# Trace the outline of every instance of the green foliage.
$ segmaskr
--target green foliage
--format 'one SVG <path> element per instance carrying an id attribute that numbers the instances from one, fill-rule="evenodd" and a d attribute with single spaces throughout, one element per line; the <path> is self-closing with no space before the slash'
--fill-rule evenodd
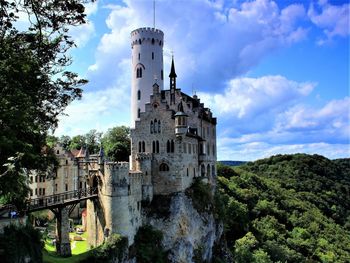
<path id="1" fill-rule="evenodd" d="M 6 1 L 2 0 L 0 6 L 0 121 L 0 177 L 5 177 L 0 183 L 0 196 L 3 202 L 12 203 L 18 201 L 13 199 L 9 193 L 15 190 L 23 192 L 15 195 L 26 195 L 26 188 L 17 189 L 14 184 L 8 183 L 4 186 L 4 182 L 17 182 L 22 179 L 20 175 L 24 168 L 29 170 L 34 169 L 44 171 L 55 162 L 52 153 L 45 148 L 47 135 L 56 128 L 59 116 L 70 102 L 80 97 L 82 92 L 81 88 L 87 81 L 79 78 L 77 74 L 63 70 L 71 64 L 71 58 L 65 53 L 75 44 L 68 35 L 69 29 L 73 26 L 85 23 L 84 7 L 81 0 L 58 1 L 54 0 L 18 1 L 12 0 Z M 8 173 L 8 166 L 4 166 L 10 158 L 15 158 L 20 156 L 14 168 Z M 27 21 L 28 27 L 23 29 Z M 16 28 L 19 24 L 22 28 Z M 11 177 L 20 177 L 15 179 Z"/>
<path id="2" fill-rule="evenodd" d="M 202 182 L 203 181 L 199 178 L 195 178 L 191 187 L 186 190 L 186 195 L 190 197 L 192 201 L 192 203 L 195 209 L 199 212 L 208 212 L 212 211 L 214 204 L 214 197 L 212 193 L 210 188 L 207 184 Z"/>
<path id="3" fill-rule="evenodd" d="M 329 160 L 321 156 L 315 155 L 297 154 L 293 155 L 280 155 L 250 163 L 234 168 L 235 173 L 230 178 L 225 170 L 218 170 L 218 183 L 219 191 L 226 201 L 225 218 L 225 236 L 237 262 L 346 262 L 350 257 L 350 234 L 349 230 L 350 220 L 350 159 Z M 220 171 L 225 171 L 222 177 Z"/>
<path id="4" fill-rule="evenodd" d="M 25 258 L 30 258 L 32 263 L 42 263 L 42 249 L 43 245 L 39 231 L 35 230 L 31 225 L 20 226 L 10 225 L 4 229 L 4 234 L 0 236 L 0 246 L 4 251 L 4 255 L 7 255 L 1 259 L 1 262 L 8 263 L 12 263 L 16 262 L 21 263 L 28 262 Z"/>
<path id="5" fill-rule="evenodd" d="M 118 126 L 110 129 L 105 133 L 102 139 L 102 144 L 105 151 L 106 156 L 111 160 L 114 161 L 128 161 L 131 149 L 130 148 L 130 130 L 128 127 L 122 126 Z"/>
<path id="6" fill-rule="evenodd" d="M 135 237 L 135 247 L 136 259 L 138 263 L 163 263 L 167 262 L 167 252 L 163 248 L 161 244 L 163 236 L 162 232 L 154 229 L 152 226 L 147 225 L 139 228 L 139 229 Z"/>
<path id="7" fill-rule="evenodd" d="M 93 250 L 93 252 L 85 259 L 80 262 L 83 263 L 96 263 L 103 262 L 107 263 L 116 261 L 116 259 L 120 262 L 126 255 L 127 253 L 128 241 L 126 237 L 123 237 L 117 234 L 112 234 L 104 244 L 97 248 Z"/>

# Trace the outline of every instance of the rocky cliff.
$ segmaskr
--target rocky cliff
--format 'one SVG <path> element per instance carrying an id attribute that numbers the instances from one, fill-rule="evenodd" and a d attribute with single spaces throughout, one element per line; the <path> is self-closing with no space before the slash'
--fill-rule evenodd
<path id="1" fill-rule="evenodd" d="M 213 253 L 214 243 L 220 239 L 223 231 L 222 223 L 215 219 L 214 212 L 213 198 L 209 198 L 208 195 L 202 195 L 197 192 L 193 195 L 195 189 L 189 189 L 186 193 L 181 192 L 166 196 L 154 196 L 152 203 L 147 206 L 143 215 L 143 222 L 150 225 L 163 233 L 163 239 L 162 244 L 164 249 L 168 251 L 168 258 L 170 262 L 179 263 L 204 262 L 211 262 Z M 208 193 L 211 193 L 207 185 Z M 199 205 L 198 200 L 201 204 Z"/>

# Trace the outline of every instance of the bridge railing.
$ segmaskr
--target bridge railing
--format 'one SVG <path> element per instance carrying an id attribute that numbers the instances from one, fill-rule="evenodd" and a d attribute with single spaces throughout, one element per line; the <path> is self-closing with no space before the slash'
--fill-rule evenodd
<path id="1" fill-rule="evenodd" d="M 34 199 L 28 200 L 27 206 L 27 210 L 29 211 L 34 209 L 38 209 L 53 206 L 59 204 L 63 204 L 63 203 L 76 200 L 77 201 L 81 199 L 90 197 L 91 196 L 97 195 L 97 187 L 93 187 L 95 188 L 90 188 L 72 191 L 56 194 L 48 196 L 45 196 Z"/>

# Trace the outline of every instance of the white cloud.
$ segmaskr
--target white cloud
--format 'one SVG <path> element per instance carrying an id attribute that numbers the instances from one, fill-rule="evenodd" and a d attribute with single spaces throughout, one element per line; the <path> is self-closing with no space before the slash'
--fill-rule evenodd
<path id="1" fill-rule="evenodd" d="M 84 47 L 87 43 L 95 34 L 95 29 L 94 24 L 90 21 L 89 20 L 86 24 L 78 25 L 80 26 L 71 27 L 69 33 L 72 37 L 72 38 L 75 42 L 75 43 L 79 48 Z"/>
<path id="2" fill-rule="evenodd" d="M 323 44 L 331 39 L 336 36 L 346 37 L 350 34 L 349 23 L 349 14 L 350 4 L 346 3 L 338 6 L 327 3 L 327 1 L 321 1 L 315 6 L 312 2 L 308 11 L 308 15 L 310 19 L 317 27 L 321 28 L 326 36 L 326 39 L 322 39 L 318 41 L 318 44 Z M 320 12 L 319 12 L 315 9 L 320 9 Z"/>
<path id="3" fill-rule="evenodd" d="M 227 87 L 223 93 L 199 93 L 200 97 L 210 106 L 217 115 L 223 118 L 227 116 L 240 119 L 245 118 L 251 118 L 261 114 L 266 114 L 273 111 L 278 108 L 283 110 L 296 100 L 306 96 L 310 94 L 314 88 L 315 84 L 313 83 L 299 83 L 289 80 L 282 76 L 266 76 L 259 78 L 241 78 L 229 80 Z"/>

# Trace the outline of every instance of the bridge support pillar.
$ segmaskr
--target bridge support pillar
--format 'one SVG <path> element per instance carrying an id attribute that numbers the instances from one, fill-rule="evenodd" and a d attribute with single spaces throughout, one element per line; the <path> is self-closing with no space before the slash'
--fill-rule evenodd
<path id="1" fill-rule="evenodd" d="M 71 256 L 71 249 L 69 237 L 69 208 L 67 207 L 60 207 L 62 208 L 58 208 L 55 212 L 56 218 L 56 231 L 57 235 L 56 246 L 56 250 L 59 255 L 64 257 L 68 257 Z"/>

